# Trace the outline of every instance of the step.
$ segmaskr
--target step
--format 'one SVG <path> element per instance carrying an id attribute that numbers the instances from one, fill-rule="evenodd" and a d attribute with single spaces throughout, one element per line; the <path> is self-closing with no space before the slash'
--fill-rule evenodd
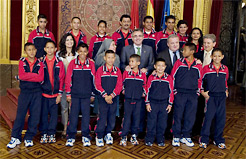
<path id="1" fill-rule="evenodd" d="M 7 96 L 8 96 L 11 101 L 12 99 L 12 102 L 14 102 L 17 108 L 18 102 L 18 97 L 20 93 L 20 89 L 12 88 L 7 88 Z"/>

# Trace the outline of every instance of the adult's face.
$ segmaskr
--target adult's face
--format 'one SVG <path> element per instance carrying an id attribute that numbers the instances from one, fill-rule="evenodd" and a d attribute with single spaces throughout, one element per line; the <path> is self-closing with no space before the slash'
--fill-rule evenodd
<path id="1" fill-rule="evenodd" d="M 179 38 L 178 37 L 175 37 L 168 39 L 167 45 L 171 51 L 177 51 L 179 48 Z"/>
<path id="2" fill-rule="evenodd" d="M 114 41 L 112 41 L 108 50 L 113 50 L 115 53 L 116 49 L 116 46 Z"/>
<path id="3" fill-rule="evenodd" d="M 130 18 L 123 18 L 121 22 L 120 23 L 121 27 L 125 30 L 128 30 L 130 27 L 131 26 L 131 22 Z"/>
<path id="4" fill-rule="evenodd" d="M 81 23 L 79 19 L 75 18 L 74 18 L 71 23 L 71 28 L 75 30 L 79 30 L 80 26 Z"/>
<path id="5" fill-rule="evenodd" d="M 208 51 L 208 52 L 212 50 L 213 48 L 214 46 L 215 48 L 216 42 L 213 42 L 212 39 L 207 38 L 206 37 L 203 41 L 204 50 Z"/>
<path id="6" fill-rule="evenodd" d="M 132 37 L 133 43 L 138 46 L 141 45 L 144 38 L 143 33 L 142 31 L 135 31 L 134 33 L 133 31 Z"/>

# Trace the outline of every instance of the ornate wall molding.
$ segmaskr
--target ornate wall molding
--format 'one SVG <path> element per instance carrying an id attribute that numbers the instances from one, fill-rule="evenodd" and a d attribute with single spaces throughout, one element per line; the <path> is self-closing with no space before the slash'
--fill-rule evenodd
<path id="1" fill-rule="evenodd" d="M 174 15 L 176 18 L 175 24 L 176 22 L 175 28 L 177 29 L 176 27 L 179 20 L 182 20 L 183 18 L 184 2 L 184 0 L 171 0 L 170 3 L 170 15 Z"/>

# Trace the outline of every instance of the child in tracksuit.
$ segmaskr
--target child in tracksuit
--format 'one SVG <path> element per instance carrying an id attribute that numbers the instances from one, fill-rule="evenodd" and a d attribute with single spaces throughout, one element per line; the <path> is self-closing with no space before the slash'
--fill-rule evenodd
<path id="1" fill-rule="evenodd" d="M 121 72 L 119 68 L 114 66 L 115 57 L 115 53 L 111 50 L 107 50 L 105 53 L 104 59 L 106 63 L 106 64 L 98 68 L 96 75 L 96 88 L 100 95 L 98 99 L 99 103 L 99 117 L 96 129 L 95 130 L 97 136 L 96 137 L 96 145 L 100 147 L 100 146 L 104 146 L 103 137 L 105 138 L 106 144 L 113 144 L 113 138 L 111 134 L 111 132 L 113 129 L 115 125 L 115 119 L 117 107 L 117 98 L 116 98 L 120 93 L 122 89 L 122 76 Z M 107 122 L 107 127 L 106 125 Z"/>
<path id="2" fill-rule="evenodd" d="M 43 60 L 44 68 L 44 82 L 42 82 L 42 91 L 43 89 L 42 97 L 42 101 L 41 118 L 39 126 L 39 130 L 41 131 L 41 136 L 40 143 L 48 143 L 46 142 L 52 143 L 56 142 L 56 140 L 55 136 L 57 123 L 58 115 L 58 104 L 61 100 L 61 96 L 63 92 L 63 88 L 65 76 L 65 71 L 64 67 L 63 62 L 58 59 L 55 55 L 56 49 L 56 43 L 50 40 L 46 42 L 46 44 L 44 48 L 45 52 L 47 53 Z M 49 115 L 50 113 L 50 117 L 49 119 Z"/>
<path id="3" fill-rule="evenodd" d="M 193 55 L 196 51 L 196 45 L 192 43 L 185 43 L 183 53 L 184 58 L 180 58 L 180 59 L 176 61 L 171 72 L 171 75 L 174 81 L 174 110 L 173 125 L 172 129 L 174 138 L 173 136 L 172 146 L 180 146 L 180 141 L 190 147 L 195 146 L 191 139 L 190 134 L 195 121 L 197 106 L 197 101 L 201 86 L 201 82 L 202 76 L 201 78 L 202 65 L 197 63 L 197 61 Z M 183 120 L 183 125 L 181 124 Z"/>
<path id="4" fill-rule="evenodd" d="M 65 89 L 67 94 L 67 98 L 68 102 L 71 102 L 71 111 L 69 115 L 69 121 L 67 131 L 67 137 L 66 146 L 73 146 L 75 140 L 75 136 L 77 132 L 77 128 L 78 118 L 80 111 L 82 114 L 82 119 L 81 124 L 82 138 L 83 146 L 90 146 L 91 144 L 90 139 L 91 141 L 89 125 L 90 121 L 90 103 L 93 98 L 94 100 L 94 94 L 93 92 L 95 88 L 94 86 L 95 74 L 95 65 L 93 60 L 87 58 L 88 52 L 88 45 L 84 43 L 80 43 L 77 48 L 77 54 L 78 54 L 77 58 L 71 61 L 68 67 L 67 72 L 65 83 Z"/>
<path id="5" fill-rule="evenodd" d="M 134 54 L 130 56 L 129 63 L 130 68 L 131 66 L 131 71 L 124 71 L 123 76 L 123 93 L 125 96 L 124 108 L 124 112 L 123 127 L 121 133 L 120 131 L 120 135 L 122 138 L 120 142 L 120 145 L 125 146 L 127 145 L 127 136 L 130 129 L 131 127 L 131 132 L 132 136 L 130 140 L 133 145 L 137 145 L 139 144 L 137 140 L 138 130 L 140 119 L 140 110 L 142 102 L 142 97 L 145 96 L 146 77 L 145 73 L 143 73 L 139 70 L 140 60 L 140 56 L 136 54 Z"/>
<path id="6" fill-rule="evenodd" d="M 25 119 L 28 109 L 30 114 L 28 120 L 28 128 L 24 138 L 24 142 L 26 147 L 33 146 L 33 138 L 37 131 L 37 126 L 39 122 L 40 118 L 41 106 L 42 91 L 40 82 L 42 82 L 44 78 L 43 63 L 36 58 L 35 57 L 37 51 L 33 43 L 25 43 L 24 50 L 27 56 L 20 59 L 19 64 L 19 74 L 17 77 L 18 80 L 20 80 L 20 88 L 21 92 L 18 98 L 18 105 L 16 117 L 12 131 L 11 136 L 11 141 L 7 145 L 8 148 L 13 148 L 21 143 L 21 136 L 22 130 L 24 126 Z"/>
<path id="7" fill-rule="evenodd" d="M 218 49 L 214 49 L 212 52 L 211 59 L 212 57 L 212 62 L 208 65 L 204 66 L 202 73 L 203 81 L 206 82 L 206 87 L 203 89 L 202 87 L 201 94 L 206 98 L 205 117 L 201 132 L 201 136 L 199 141 L 200 143 L 200 147 L 205 148 L 206 148 L 209 141 L 210 129 L 213 118 L 215 118 L 214 144 L 218 146 L 221 149 L 226 149 L 225 140 L 223 137 L 223 132 L 225 124 L 226 116 L 226 106 L 226 97 L 228 97 L 228 89 L 227 82 L 229 74 L 228 69 L 225 65 L 221 64 L 221 61 L 224 57 L 222 50 Z"/>
<path id="8" fill-rule="evenodd" d="M 161 58 L 157 59 L 154 66 L 156 70 L 156 74 L 153 74 L 149 76 L 146 88 L 146 108 L 148 112 L 147 119 L 147 132 L 145 140 L 146 145 L 148 146 L 152 146 L 156 135 L 156 138 L 158 146 L 165 146 L 164 141 L 164 135 L 167 124 L 167 120 L 168 114 L 171 110 L 173 101 L 173 82 L 172 78 L 168 74 L 164 72 L 166 67 L 165 60 Z"/>

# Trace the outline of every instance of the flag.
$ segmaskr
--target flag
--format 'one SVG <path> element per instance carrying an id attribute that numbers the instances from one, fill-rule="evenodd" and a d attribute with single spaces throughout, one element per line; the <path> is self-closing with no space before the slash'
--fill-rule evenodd
<path id="1" fill-rule="evenodd" d="M 169 16 L 170 14 L 170 0 L 165 0 L 162 13 L 161 26 L 161 30 L 164 30 L 166 28 L 165 21 L 166 16 Z"/>
<path id="2" fill-rule="evenodd" d="M 147 11 L 146 16 L 151 16 L 154 20 L 154 0 L 148 0 L 147 7 Z"/>
<path id="3" fill-rule="evenodd" d="M 131 18 L 132 22 L 131 27 L 132 30 L 138 28 L 139 28 L 139 0 L 132 0 L 131 13 Z"/>

